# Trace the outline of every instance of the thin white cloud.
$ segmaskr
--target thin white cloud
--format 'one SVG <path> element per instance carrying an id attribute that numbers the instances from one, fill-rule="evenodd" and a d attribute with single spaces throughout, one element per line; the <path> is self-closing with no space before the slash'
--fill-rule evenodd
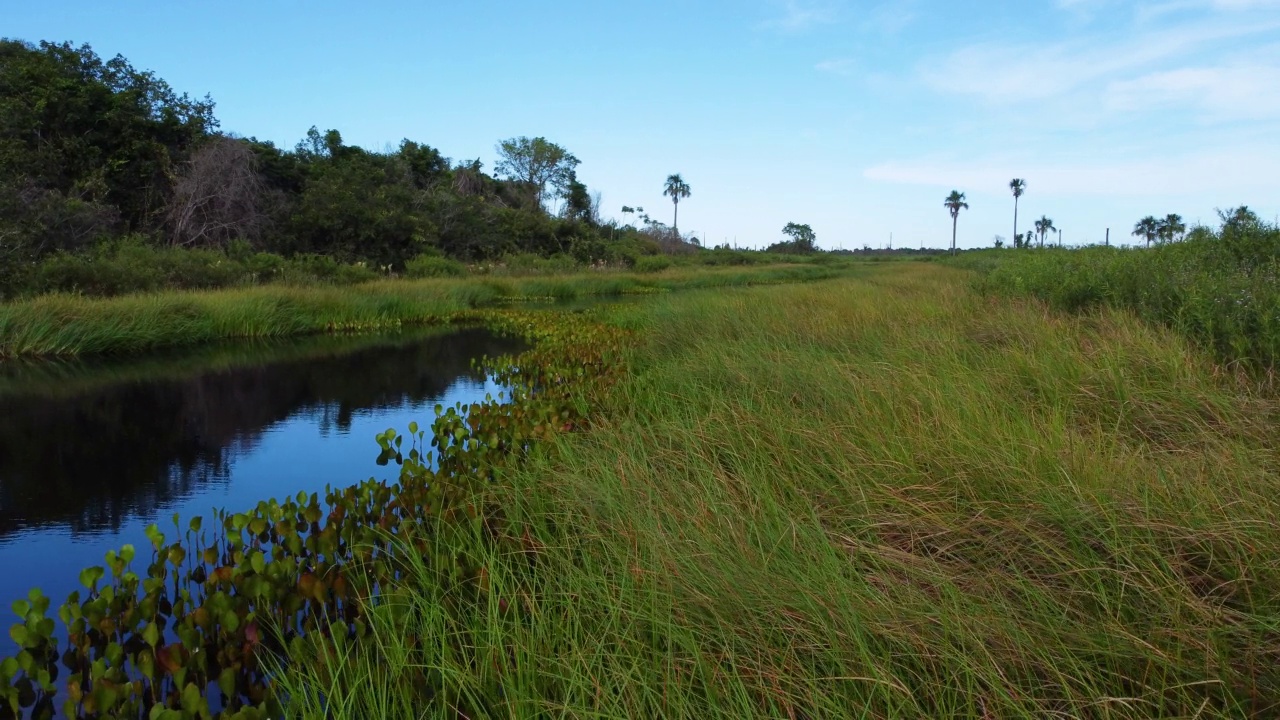
<path id="1" fill-rule="evenodd" d="M 910 26 L 919 18 L 918 0 L 891 0 L 879 4 L 872 8 L 861 16 L 860 28 L 865 32 L 873 33 L 883 36 L 897 35 Z"/>
<path id="2" fill-rule="evenodd" d="M 1280 8 L 1280 0 L 1164 0 L 1137 5 L 1135 16 L 1139 23 L 1149 23 L 1166 16 L 1184 12 L 1205 11 L 1221 13 L 1243 13 L 1271 8 Z"/>
<path id="3" fill-rule="evenodd" d="M 857 62 L 850 58 L 834 58 L 820 62 L 815 65 L 815 69 L 822 72 L 838 75 L 852 75 L 857 66 Z"/>
<path id="4" fill-rule="evenodd" d="M 838 8 L 835 3 L 829 0 L 775 0 L 774 4 L 778 7 L 780 14 L 764 23 L 764 27 L 787 32 L 799 32 L 818 26 L 834 23 L 838 18 Z"/>
<path id="5" fill-rule="evenodd" d="M 971 193 L 1002 191 L 1012 177 L 1031 178 L 1036 194 L 1123 197 L 1183 195 L 1203 195 L 1210 190 L 1245 197 L 1270 192 L 1274 185 L 1274 166 L 1280 159 L 1280 148 L 1223 148 L 1216 151 L 1139 161 L 1052 163 L 1030 163 L 1006 160 L 977 160 L 965 163 L 922 160 L 890 161 L 866 169 L 863 174 L 867 179 L 893 183 L 963 189 Z"/>
<path id="6" fill-rule="evenodd" d="M 1227 120 L 1257 120 L 1280 117 L 1280 65 L 1237 64 L 1227 66 L 1184 68 L 1147 74 L 1131 80 L 1113 82 L 1107 87 L 1106 98 L 1109 108 L 1121 111 L 1194 109 L 1204 121 Z"/>
<path id="7" fill-rule="evenodd" d="M 1216 44 L 1280 29 L 1280 22 L 1269 23 L 1191 24 L 1164 30 L 1142 32 L 1119 43 L 1114 38 L 1096 36 L 1053 43 L 1017 45 L 982 43 L 961 48 L 945 56 L 928 59 L 920 67 L 920 74 L 926 85 L 940 92 L 974 96 L 998 104 L 1019 104 L 1063 97 L 1090 86 L 1100 94 L 1108 83 L 1134 79 L 1147 73 L 1168 68 L 1159 67 Z"/>

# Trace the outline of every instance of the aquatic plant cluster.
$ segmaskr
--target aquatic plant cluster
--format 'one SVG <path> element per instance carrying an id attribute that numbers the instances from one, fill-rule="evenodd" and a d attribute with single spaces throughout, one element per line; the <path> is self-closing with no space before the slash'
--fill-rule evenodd
<path id="1" fill-rule="evenodd" d="M 462 533 L 520 549 L 528 540 L 505 527 L 501 512 L 480 500 L 485 485 L 498 479 L 507 465 L 548 446 L 540 441 L 583 427 L 589 401 L 615 379 L 625 331 L 596 324 L 582 314 L 493 312 L 482 315 L 495 330 L 526 336 L 534 347 L 520 356 L 481 360 L 481 366 L 512 390 L 509 404 L 500 397 L 463 407 L 439 408 L 430 429 L 411 424 L 405 436 L 390 428 L 378 437 L 382 462 L 400 464 L 399 482 L 389 485 L 371 480 L 324 493 L 261 502 L 248 512 L 217 511 L 211 518 L 174 518 L 172 533 L 149 527 L 150 559 L 131 545 L 107 554 L 104 566 L 86 568 L 78 576 L 84 590 L 74 592 L 55 612 L 65 628 L 65 642 L 56 635 L 51 600 L 36 589 L 12 606 L 19 619 L 8 631 L 22 651 L 0 662 L 0 718 L 51 718 L 56 707 L 67 717 L 228 718 L 246 719 L 279 716 L 272 682 L 284 658 L 303 643 L 337 652 L 369 632 L 364 619 L 372 607 L 394 596 L 406 562 L 424 562 L 392 551 L 407 539 Z M 462 552 L 430 558 L 458 611 L 466 612 L 467 598 L 486 592 L 485 569 Z M 433 692 L 432 678 L 423 674 L 423 692 Z M 427 552 L 424 542 L 410 546 Z"/>

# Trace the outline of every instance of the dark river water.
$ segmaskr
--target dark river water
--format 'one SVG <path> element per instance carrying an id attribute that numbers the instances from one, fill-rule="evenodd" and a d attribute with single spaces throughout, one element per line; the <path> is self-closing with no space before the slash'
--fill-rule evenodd
<path id="1" fill-rule="evenodd" d="M 524 344 L 477 329 L 353 337 L 315 337 L 283 343 L 235 345 L 126 361 L 0 363 L 0 619 L 0 627 L 11 625 L 10 603 L 38 586 L 52 599 L 51 615 L 77 585 L 78 570 L 102 563 L 105 552 L 132 542 L 142 558 L 151 549 L 142 531 L 151 522 L 171 531 L 173 514 L 209 517 L 212 507 L 243 511 L 266 499 L 348 485 L 372 477 L 394 481 L 397 466 L 378 466 L 375 435 L 391 426 L 403 432 L 412 420 L 429 427 L 436 404 L 472 403 L 503 389 L 471 367 L 473 358 L 519 352 Z M 1 633 L 0 659 L 17 651 L 6 633 Z"/>

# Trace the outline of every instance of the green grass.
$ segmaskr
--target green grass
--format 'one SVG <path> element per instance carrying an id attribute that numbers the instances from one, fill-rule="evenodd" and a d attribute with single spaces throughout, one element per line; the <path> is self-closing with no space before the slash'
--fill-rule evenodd
<path id="1" fill-rule="evenodd" d="M 0 305 L 0 358 L 138 353 L 168 347 L 195 345 L 229 339 L 268 338 L 329 332 L 353 332 L 394 328 L 409 324 L 433 324 L 450 321 L 466 311 L 514 299 L 553 298 L 566 300 L 697 288 L 812 281 L 855 272 L 858 265 L 783 265 L 746 268 L 677 268 L 647 274 L 593 273 L 549 277 L 386 280 L 350 286 L 297 286 L 274 285 L 228 290 L 177 292 L 98 299 L 69 295 L 50 295 Z"/>
<path id="2" fill-rule="evenodd" d="M 1274 369 L 1280 361 L 1280 228 L 1259 223 L 1227 223 L 1220 230 L 1196 229 L 1186 241 L 1145 248 L 1093 247 L 1067 250 L 999 251 L 967 254 L 951 262 L 983 272 L 980 288 L 993 294 L 1034 296 L 1059 310 L 1080 311 L 1099 306 L 1126 309 L 1149 321 L 1172 327 L 1217 355 L 1220 360 L 1254 369 Z"/>
<path id="3" fill-rule="evenodd" d="M 368 617 L 375 640 L 324 651 L 302 644 L 280 680 L 293 716 L 304 717 L 803 717 L 1261 717 L 1280 711 L 1280 403 L 1216 367 L 1178 335 L 1117 311 L 1051 314 L 1037 303 L 982 297 L 965 273 L 929 264 L 891 264 L 870 275 L 815 284 L 672 295 L 600 310 L 635 335 L 624 378 L 598 402 L 590 432 L 571 434 L 500 479 L 487 497 L 506 517 L 514 543 L 487 543 L 484 526 L 421 540 L 405 583 Z M 475 593 L 442 592 L 439 558 L 468 553 L 484 571 Z M 423 696 L 410 681 L 424 668 L 447 690 Z"/>

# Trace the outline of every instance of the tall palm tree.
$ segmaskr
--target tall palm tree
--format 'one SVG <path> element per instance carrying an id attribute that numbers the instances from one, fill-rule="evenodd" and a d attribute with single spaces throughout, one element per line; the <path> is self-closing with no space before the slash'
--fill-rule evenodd
<path id="1" fill-rule="evenodd" d="M 1152 241 L 1158 237 L 1160 226 L 1159 221 L 1153 216 L 1147 216 L 1136 223 L 1132 233 L 1133 236 L 1145 238 L 1148 249 Z"/>
<path id="2" fill-rule="evenodd" d="M 1172 242 L 1180 238 L 1186 230 L 1186 226 L 1183 222 L 1181 216 L 1177 214 L 1169 214 L 1165 218 L 1158 221 L 1158 236 L 1162 242 Z"/>
<path id="3" fill-rule="evenodd" d="M 1014 221 L 1013 230 L 1013 237 L 1017 238 L 1018 199 L 1024 194 L 1026 187 L 1026 181 L 1023 179 L 1016 178 L 1010 181 L 1009 186 L 1015 199 Z"/>
<path id="4" fill-rule="evenodd" d="M 1055 230 L 1052 219 L 1042 215 L 1040 219 L 1035 221 L 1036 232 L 1039 237 L 1039 247 L 1043 248 L 1045 235 Z"/>
<path id="5" fill-rule="evenodd" d="M 962 209 L 968 209 L 969 205 L 965 201 L 965 194 L 957 191 L 953 190 L 945 200 L 943 205 L 949 209 L 953 222 L 953 237 L 951 247 L 951 254 L 954 255 L 956 250 L 956 232 L 958 216 Z"/>
<path id="6" fill-rule="evenodd" d="M 671 196 L 674 208 L 673 224 L 673 228 L 678 234 L 678 204 L 680 199 L 690 197 L 690 187 L 682 178 L 679 173 L 668 176 L 666 180 L 664 192 L 664 196 Z"/>

